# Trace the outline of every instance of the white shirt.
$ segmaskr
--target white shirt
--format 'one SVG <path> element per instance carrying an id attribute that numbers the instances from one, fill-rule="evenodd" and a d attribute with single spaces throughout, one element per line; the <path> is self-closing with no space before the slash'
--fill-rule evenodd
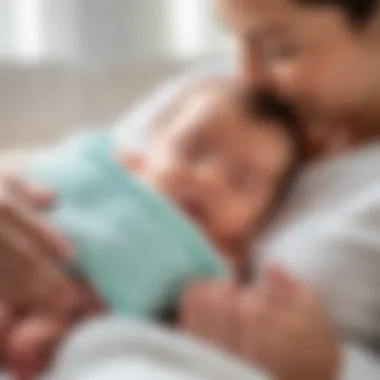
<path id="1" fill-rule="evenodd" d="M 315 165 L 307 170 L 294 192 L 289 203 L 277 222 L 264 238 L 260 245 L 263 261 L 275 260 L 280 262 L 304 280 L 313 284 L 322 294 L 339 328 L 345 333 L 356 338 L 365 339 L 369 343 L 380 344 L 380 177 L 378 173 L 380 166 L 380 143 L 365 147 L 333 160 Z"/>

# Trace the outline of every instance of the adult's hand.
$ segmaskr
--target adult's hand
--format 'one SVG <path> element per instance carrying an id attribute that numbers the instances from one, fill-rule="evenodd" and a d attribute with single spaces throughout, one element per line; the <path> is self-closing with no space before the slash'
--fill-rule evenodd
<path id="1" fill-rule="evenodd" d="M 31 379 L 48 363 L 55 349 L 70 327 L 81 318 L 100 313 L 104 310 L 104 305 L 83 278 L 70 279 L 59 269 L 59 264 L 63 264 L 71 258 L 70 248 L 64 240 L 45 223 L 42 212 L 52 206 L 55 197 L 49 191 L 9 177 L 0 177 L 0 363 L 17 379 Z"/>
<path id="2" fill-rule="evenodd" d="M 44 302 L 49 298 L 47 292 L 51 293 L 51 299 L 54 298 L 53 293 L 56 293 L 63 284 L 60 278 L 53 272 L 49 268 L 54 260 L 63 260 L 70 255 L 70 250 L 65 241 L 48 227 L 41 215 L 41 211 L 50 206 L 54 200 L 54 196 L 45 190 L 8 177 L 1 177 L 0 182 L 0 298 L 9 303 L 14 307 L 25 306 L 26 302 Z M 52 286 L 46 287 L 48 282 Z"/>
<path id="3" fill-rule="evenodd" d="M 73 282 L 75 293 L 75 299 L 67 295 L 60 298 L 66 306 L 62 305 L 60 314 L 48 313 L 44 314 L 37 310 L 35 314 L 31 313 L 27 314 L 24 318 L 12 321 L 9 314 L 4 316 L 9 317 L 0 321 L 0 332 L 8 328 L 7 334 L 3 335 L 3 368 L 16 380 L 30 380 L 35 379 L 43 372 L 49 369 L 50 364 L 55 355 L 56 351 L 66 338 L 71 329 L 82 320 L 96 315 L 103 314 L 106 310 L 102 302 L 87 284 L 83 280 Z M 70 316 L 70 311 L 75 310 L 75 314 Z"/>
<path id="4" fill-rule="evenodd" d="M 296 281 L 279 268 L 273 268 L 268 270 L 266 283 L 261 286 L 242 289 L 232 284 L 222 283 L 196 284 L 189 291 L 184 301 L 182 322 L 185 330 L 213 343 L 268 371 L 278 380 L 334 380 L 337 373 L 340 360 L 340 345 L 318 296 L 310 287 Z"/>

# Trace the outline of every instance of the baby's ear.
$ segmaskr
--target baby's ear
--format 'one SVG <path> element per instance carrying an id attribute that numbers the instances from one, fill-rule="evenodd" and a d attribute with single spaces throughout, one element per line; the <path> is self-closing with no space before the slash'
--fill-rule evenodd
<path id="1" fill-rule="evenodd" d="M 122 163 L 123 166 L 128 168 L 129 169 L 133 172 L 137 173 L 141 173 L 144 171 L 145 167 L 145 160 L 142 154 L 127 152 L 124 151 L 118 154 L 118 161 Z"/>

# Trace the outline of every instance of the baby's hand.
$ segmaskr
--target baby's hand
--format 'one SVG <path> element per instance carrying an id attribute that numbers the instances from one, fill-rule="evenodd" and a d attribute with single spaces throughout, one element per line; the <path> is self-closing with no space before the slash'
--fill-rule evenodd
<path id="1" fill-rule="evenodd" d="M 302 380 L 306 379 L 331 380 L 336 378 L 340 360 L 340 345 L 319 295 L 307 285 L 299 282 L 278 267 L 269 267 L 266 276 L 266 282 L 253 298 L 249 290 L 243 298 L 241 305 L 245 318 L 241 321 L 247 330 L 253 332 L 251 340 L 245 340 L 246 357 L 252 361 L 260 364 L 274 374 L 277 380 Z"/>
<path id="2" fill-rule="evenodd" d="M 217 345 L 246 360 L 267 370 L 278 380 L 334 380 L 339 364 L 339 342 L 317 294 L 306 285 L 298 282 L 278 268 L 272 268 L 268 270 L 266 283 L 262 286 L 242 288 L 236 285 L 216 281 L 192 286 L 185 297 L 182 312 L 182 322 L 185 330 Z"/>

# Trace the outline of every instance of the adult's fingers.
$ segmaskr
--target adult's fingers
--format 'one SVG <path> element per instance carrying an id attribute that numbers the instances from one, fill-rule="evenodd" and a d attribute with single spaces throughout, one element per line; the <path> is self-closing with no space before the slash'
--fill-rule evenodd
<path id="1" fill-rule="evenodd" d="M 208 306 L 207 315 L 204 316 L 208 324 L 206 329 L 207 333 L 205 338 L 220 348 L 233 352 L 235 352 L 237 347 L 238 317 L 237 309 L 239 297 L 237 288 L 234 283 L 224 282 L 215 282 L 214 284 L 210 284 L 208 291 Z"/>
<path id="2" fill-rule="evenodd" d="M 263 291 L 254 287 L 250 287 L 241 292 L 238 308 L 239 318 L 239 345 L 238 352 L 241 356 L 249 361 L 255 361 L 262 355 L 266 348 L 266 338 L 268 335 L 268 331 L 271 327 L 271 317 L 269 307 L 266 301 Z"/>
<path id="3" fill-rule="evenodd" d="M 25 380 L 33 379 L 48 366 L 59 344 L 64 338 L 67 330 L 67 326 L 61 324 L 60 322 L 50 318 L 41 316 L 32 316 L 20 323 L 9 333 L 5 365 L 7 369 L 16 379 Z"/>
<path id="4" fill-rule="evenodd" d="M 13 176 L 13 177 L 4 178 L 3 183 L 4 189 L 8 191 L 12 195 L 18 199 L 22 200 L 32 207 L 38 209 L 43 209 L 51 206 L 55 199 L 54 193 L 50 191 L 46 188 L 37 184 L 33 183 L 29 183 L 19 178 Z"/>
<path id="5" fill-rule="evenodd" d="M 83 278 L 72 281 L 79 296 L 79 303 L 77 309 L 75 310 L 76 314 L 72 314 L 72 323 L 78 322 L 85 318 L 96 316 L 107 312 L 107 308 L 106 304 L 102 299 L 100 295 L 95 291 L 89 282 L 88 282 Z"/>
<path id="6" fill-rule="evenodd" d="M 199 336 L 199 335 L 203 335 L 205 328 L 205 321 L 202 320 L 201 317 L 207 309 L 207 284 L 202 282 L 197 282 L 190 285 L 186 291 L 182 299 L 180 313 L 180 322 L 182 329 L 189 333 Z"/>
<path id="7" fill-rule="evenodd" d="M 281 308 L 286 307 L 293 303 L 298 295 L 300 287 L 298 281 L 289 273 L 284 269 L 278 265 L 273 263 L 268 265 L 265 269 L 264 283 L 260 285 L 266 296 L 273 306 Z"/>
<path id="8" fill-rule="evenodd" d="M 17 237 L 11 233 L 6 234 L 7 230 L 4 228 L 0 228 L 0 296 L 10 303 L 14 306 L 22 305 L 26 303 L 37 303 L 48 298 L 49 294 L 57 293 L 56 288 L 65 282 L 65 278 L 61 276 L 58 270 L 50 260 L 42 255 L 39 250 L 39 246 L 34 244 L 34 242 L 23 237 Z"/>
<path id="9" fill-rule="evenodd" d="M 18 178 L 4 176 L 0 178 L 0 231 L 4 231 L 0 239 L 7 239 L 11 241 L 15 239 L 23 239 L 38 247 L 38 251 L 52 257 L 65 257 L 70 255 L 70 249 L 66 241 L 55 231 L 50 227 L 47 224 L 41 216 L 41 211 L 51 206 L 55 196 L 47 190 L 35 184 L 30 184 L 25 182 Z"/>
<path id="10" fill-rule="evenodd" d="M 14 198 L 0 198 L 0 231 L 1 233 L 0 240 L 7 241 L 11 244 L 19 240 L 36 247 L 40 253 L 52 258 L 66 258 L 71 256 L 70 246 L 53 228 L 48 225 L 39 212 L 32 209 L 22 202 Z"/>
<path id="11" fill-rule="evenodd" d="M 13 323 L 13 316 L 10 309 L 5 302 L 0 301 L 0 365 L 4 364 L 6 352 L 6 348 L 8 335 Z"/>
<path id="12" fill-rule="evenodd" d="M 27 300 L 35 290 L 39 280 L 39 271 L 34 263 L 32 255 L 22 253 L 23 247 L 22 242 L 17 240 L 12 245 L 7 236 L 4 238 L 4 229 L 0 229 L 0 297 L 5 301 L 14 306 L 22 303 L 22 300 Z M 33 283 L 33 279 L 37 279 L 35 283 Z"/>
<path id="13" fill-rule="evenodd" d="M 236 334 L 235 335 L 236 323 L 236 312 L 237 290 L 233 284 L 226 282 L 216 282 L 193 284 L 183 299 L 182 318 L 183 328 L 190 333 L 221 348 L 225 348 L 229 350 L 234 350 Z"/>

